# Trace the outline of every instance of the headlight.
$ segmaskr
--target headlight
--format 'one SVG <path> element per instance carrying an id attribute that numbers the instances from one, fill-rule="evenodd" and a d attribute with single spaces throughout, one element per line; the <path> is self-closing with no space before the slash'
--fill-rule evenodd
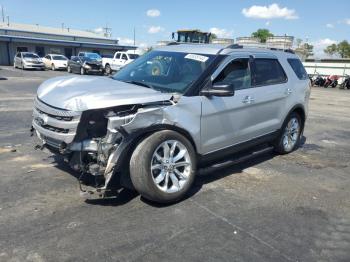
<path id="1" fill-rule="evenodd" d="M 91 66 L 86 64 L 85 62 L 83 65 L 84 68 L 89 69 L 91 68 Z"/>

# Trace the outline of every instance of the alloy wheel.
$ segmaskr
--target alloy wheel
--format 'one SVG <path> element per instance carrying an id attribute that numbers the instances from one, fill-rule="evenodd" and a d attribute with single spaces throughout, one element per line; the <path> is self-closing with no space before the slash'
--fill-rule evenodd
<path id="1" fill-rule="evenodd" d="M 292 151 L 296 144 L 299 138 L 300 134 L 300 125 L 299 120 L 295 117 L 294 117 L 290 119 L 285 129 L 283 137 L 283 146 L 286 152 L 288 152 Z"/>
<path id="2" fill-rule="evenodd" d="M 186 147 L 180 142 L 176 140 L 167 140 L 157 147 L 152 156 L 151 161 L 151 172 L 153 180 L 156 186 L 162 191 L 166 193 L 174 193 L 180 191 L 186 184 L 188 182 L 192 167 L 191 159 L 188 151 Z"/>

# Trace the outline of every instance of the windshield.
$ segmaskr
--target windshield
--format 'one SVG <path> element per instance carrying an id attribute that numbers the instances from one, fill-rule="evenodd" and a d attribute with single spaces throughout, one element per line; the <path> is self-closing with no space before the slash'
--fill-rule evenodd
<path id="1" fill-rule="evenodd" d="M 101 56 L 99 54 L 95 53 L 86 53 L 85 55 L 88 59 L 95 60 L 101 60 Z"/>
<path id="2" fill-rule="evenodd" d="M 128 54 L 130 59 L 135 59 L 139 57 L 139 55 L 137 54 Z"/>
<path id="3" fill-rule="evenodd" d="M 31 53 L 24 53 L 23 56 L 25 58 L 39 58 L 39 56 L 35 54 Z"/>
<path id="4" fill-rule="evenodd" d="M 171 93 L 171 92 L 184 93 L 191 84 L 196 81 L 213 60 L 216 55 L 208 55 L 177 52 L 155 51 L 151 51 L 126 66 L 113 76 L 113 79 L 125 82 L 136 83 L 142 83 L 142 85 L 151 87 L 162 92 L 166 92 Z"/>
<path id="5" fill-rule="evenodd" d="M 59 56 L 55 55 L 57 56 L 52 56 L 53 60 L 69 60 L 64 56 Z"/>

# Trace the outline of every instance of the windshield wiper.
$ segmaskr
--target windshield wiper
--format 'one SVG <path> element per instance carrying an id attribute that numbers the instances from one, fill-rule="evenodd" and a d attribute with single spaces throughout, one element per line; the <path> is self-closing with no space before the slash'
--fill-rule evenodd
<path id="1" fill-rule="evenodd" d="M 124 82 L 137 85 L 153 89 L 155 88 L 151 85 L 140 81 L 124 81 Z"/>

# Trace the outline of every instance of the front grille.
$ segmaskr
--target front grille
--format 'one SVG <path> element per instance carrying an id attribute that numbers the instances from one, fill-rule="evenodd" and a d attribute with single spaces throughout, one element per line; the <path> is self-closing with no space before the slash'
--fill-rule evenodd
<path id="1" fill-rule="evenodd" d="M 90 68 L 94 70 L 99 70 L 101 67 L 99 65 L 93 64 L 87 64 L 92 67 Z"/>
<path id="2" fill-rule="evenodd" d="M 40 109 L 36 107 L 36 110 L 41 114 L 47 114 L 49 116 L 58 120 L 68 121 L 72 121 L 73 117 L 69 117 L 61 116 L 53 115 L 40 110 Z"/>
<path id="3" fill-rule="evenodd" d="M 44 103 L 37 98 L 36 98 L 34 102 L 33 119 L 33 126 L 48 143 L 54 141 L 54 143 L 49 143 L 53 146 L 58 147 L 62 143 L 71 143 L 75 137 L 81 114 L 80 112 L 71 111 L 63 109 L 56 108 Z"/>
<path id="4" fill-rule="evenodd" d="M 43 127 L 45 129 L 51 130 L 51 131 L 59 133 L 65 133 L 65 134 L 69 133 L 69 129 L 65 129 L 51 126 L 52 125 L 41 125 L 41 127 Z"/>

